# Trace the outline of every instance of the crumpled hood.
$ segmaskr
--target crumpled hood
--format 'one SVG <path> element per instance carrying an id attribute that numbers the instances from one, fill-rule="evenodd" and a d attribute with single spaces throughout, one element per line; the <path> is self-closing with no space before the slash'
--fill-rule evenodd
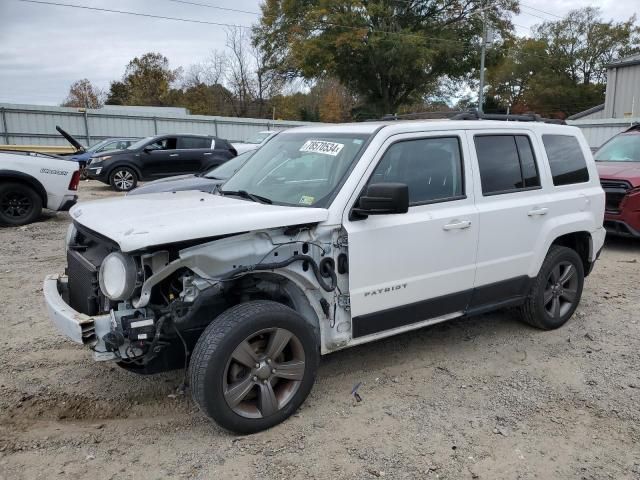
<path id="1" fill-rule="evenodd" d="M 127 194 L 128 196 L 154 193 L 190 190 L 209 192 L 214 192 L 217 186 L 224 182 L 224 180 L 212 179 L 203 176 L 189 175 L 181 175 L 161 179 L 150 182 L 147 182 L 131 191 Z"/>
<path id="2" fill-rule="evenodd" d="M 640 186 L 640 162 L 596 162 L 599 175 L 601 179 L 626 180 L 631 183 L 632 187 L 636 187 Z"/>
<path id="3" fill-rule="evenodd" d="M 143 195 L 127 196 L 122 198 L 99 200 L 76 205 L 69 211 L 75 222 L 118 243 L 123 252 L 133 251 L 151 246 L 264 229 L 325 221 L 328 217 L 328 210 L 316 208 L 294 207 L 262 204 L 232 197 L 226 197 L 194 191 L 183 191 Z"/>

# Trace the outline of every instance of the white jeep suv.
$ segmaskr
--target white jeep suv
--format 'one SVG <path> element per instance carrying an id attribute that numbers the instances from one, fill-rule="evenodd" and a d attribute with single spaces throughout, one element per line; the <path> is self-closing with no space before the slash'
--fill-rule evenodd
<path id="1" fill-rule="evenodd" d="M 189 364 L 190 386 L 194 400 L 206 414 L 230 431 L 254 432 L 282 422 L 301 405 L 314 383 L 320 355 L 451 319 L 508 307 L 519 307 L 526 322 L 544 330 L 560 327 L 570 318 L 579 304 L 585 276 L 590 272 L 604 243 L 604 195 L 589 148 L 579 129 L 545 122 L 460 121 L 368 123 L 298 128 L 281 133 L 256 152 L 246 164 L 214 194 L 192 191 L 151 194 L 84 203 L 71 209 L 73 223 L 67 236 L 68 275 L 51 275 L 45 280 L 44 293 L 51 319 L 70 338 L 91 347 L 97 360 L 114 360 L 124 368 L 145 374 Z"/>

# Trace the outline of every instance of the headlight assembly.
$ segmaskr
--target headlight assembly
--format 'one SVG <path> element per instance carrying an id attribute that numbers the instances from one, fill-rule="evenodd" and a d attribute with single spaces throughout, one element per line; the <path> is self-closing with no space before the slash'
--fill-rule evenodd
<path id="1" fill-rule="evenodd" d="M 125 300 L 131 297 L 135 289 L 137 274 L 137 266 L 135 260 L 131 257 L 118 252 L 113 252 L 104 259 L 100 267 L 99 274 L 99 280 L 100 288 L 105 296 L 114 301 Z"/>
<path id="2" fill-rule="evenodd" d="M 77 232 L 77 230 L 74 224 L 72 224 L 74 223 L 70 224 L 67 230 L 64 242 L 64 247 L 65 255 L 70 245 L 74 243 L 76 238 Z"/>

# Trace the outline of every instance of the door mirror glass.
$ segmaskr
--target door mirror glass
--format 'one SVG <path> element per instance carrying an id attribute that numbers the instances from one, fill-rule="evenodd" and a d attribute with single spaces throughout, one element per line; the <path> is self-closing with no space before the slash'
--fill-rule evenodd
<path id="1" fill-rule="evenodd" d="M 358 208 L 353 209 L 353 213 L 360 216 L 407 213 L 409 206 L 409 192 L 407 184 L 397 183 L 379 183 L 369 185 L 366 191 L 359 199 Z"/>

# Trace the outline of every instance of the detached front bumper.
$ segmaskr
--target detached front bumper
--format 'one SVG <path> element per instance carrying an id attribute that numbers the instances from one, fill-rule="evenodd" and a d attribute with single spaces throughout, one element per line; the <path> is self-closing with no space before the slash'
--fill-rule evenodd
<path id="1" fill-rule="evenodd" d="M 112 318 L 110 314 L 94 316 L 89 316 L 76 311 L 67 304 L 65 300 L 67 293 L 67 277 L 62 275 L 50 275 L 45 278 L 43 289 L 49 319 L 58 327 L 59 331 L 77 343 L 93 347 L 97 345 L 102 337 L 111 330 Z"/>

